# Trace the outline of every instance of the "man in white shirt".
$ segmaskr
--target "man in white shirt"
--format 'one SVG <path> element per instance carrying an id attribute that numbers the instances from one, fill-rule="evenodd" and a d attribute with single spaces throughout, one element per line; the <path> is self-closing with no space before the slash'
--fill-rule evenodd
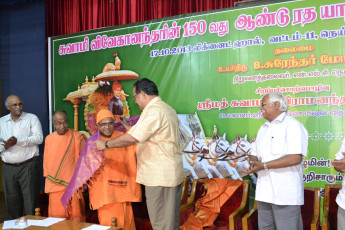
<path id="1" fill-rule="evenodd" d="M 39 204 L 39 186 L 40 178 L 38 157 L 39 153 L 38 145 L 42 143 L 43 139 L 42 129 L 39 119 L 33 114 L 23 112 L 23 104 L 21 99 L 15 95 L 10 95 L 6 100 L 5 104 L 10 113 L 0 118 L 0 137 L 1 141 L 0 150 L 2 162 L 2 180 L 7 211 L 9 219 L 14 219 L 23 216 L 23 205 L 27 215 L 34 215 L 34 210 Z"/>
<path id="2" fill-rule="evenodd" d="M 263 96 L 261 108 L 263 115 L 267 122 L 262 125 L 257 135 L 256 141 L 253 145 L 250 155 L 250 168 L 245 172 L 250 173 L 258 172 L 258 178 L 255 197 L 258 207 L 258 219 L 259 229 L 298 230 L 303 229 L 300 206 L 304 204 L 304 196 L 303 175 L 302 158 L 307 156 L 308 138 L 308 132 L 300 122 L 294 118 L 286 114 L 288 108 L 288 104 L 283 94 L 279 93 L 271 93 Z"/>
<path id="3" fill-rule="evenodd" d="M 342 183 L 342 188 L 339 192 L 337 196 L 336 201 L 338 205 L 337 222 L 337 229 L 340 230 L 344 230 L 345 228 L 345 178 L 344 176 Z M 335 160 L 331 162 L 333 166 L 334 166 L 335 170 L 341 173 L 345 173 L 345 138 L 342 143 L 341 147 L 339 151 L 335 156 Z"/>

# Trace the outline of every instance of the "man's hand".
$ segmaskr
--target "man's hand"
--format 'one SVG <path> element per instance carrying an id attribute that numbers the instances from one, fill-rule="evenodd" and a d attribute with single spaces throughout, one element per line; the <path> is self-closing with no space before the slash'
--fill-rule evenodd
<path id="1" fill-rule="evenodd" d="M 119 136 L 113 139 L 107 141 L 107 144 L 108 148 L 121 148 L 133 145 L 139 142 L 138 141 L 138 140 L 126 133 L 124 134 Z M 103 150 L 106 148 L 105 145 L 105 141 L 103 140 L 98 140 L 94 142 L 96 150 Z"/>
<path id="2" fill-rule="evenodd" d="M 126 130 L 127 130 L 131 127 L 125 119 L 122 118 L 119 120 L 119 124 L 120 122 Z"/>
<path id="3" fill-rule="evenodd" d="M 105 145 L 105 141 L 103 140 L 97 140 L 93 143 L 95 143 L 95 146 L 97 150 L 104 150 L 106 148 Z"/>
<path id="4" fill-rule="evenodd" d="M 13 136 L 12 137 L 7 140 L 8 141 L 3 141 L 4 148 L 7 149 L 8 149 L 13 146 L 17 143 L 17 138 Z"/>
<path id="5" fill-rule="evenodd" d="M 342 160 L 335 160 L 331 162 L 335 169 L 337 171 L 341 173 L 344 173 L 345 171 L 345 159 L 340 159 Z M 342 154 L 345 156 L 345 155 L 344 151 Z"/>
<path id="6" fill-rule="evenodd" d="M 255 173 L 259 171 L 264 169 L 264 165 L 263 167 L 264 164 L 260 161 L 251 161 L 249 162 L 250 166 L 247 170 L 243 170 L 243 172 L 248 173 L 246 174 Z"/>

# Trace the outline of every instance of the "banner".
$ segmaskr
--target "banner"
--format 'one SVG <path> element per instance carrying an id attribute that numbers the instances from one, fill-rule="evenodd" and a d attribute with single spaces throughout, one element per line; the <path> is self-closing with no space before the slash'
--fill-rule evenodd
<path id="1" fill-rule="evenodd" d="M 197 114 L 205 136 L 211 138 L 215 131 L 229 143 L 244 139 L 248 142 L 255 137 L 261 125 L 265 122 L 260 112 L 261 98 L 267 92 L 281 92 L 286 96 L 289 104 L 289 114 L 303 123 L 309 132 L 308 158 L 304 162 L 304 181 L 306 186 L 323 188 L 326 183 L 334 183 L 342 181 L 342 176 L 333 169 L 331 163 L 345 136 L 345 92 L 344 88 L 345 62 L 345 4 L 341 1 L 291 1 L 238 9 L 234 8 L 223 10 L 186 15 L 121 26 L 100 29 L 64 36 L 50 38 L 50 111 L 61 109 L 66 110 L 75 128 L 92 134 L 96 131 L 95 114 L 102 108 L 110 108 L 118 119 L 131 117 L 140 114 L 140 110 L 134 103 L 132 85 L 139 78 L 149 78 L 158 85 L 160 96 L 180 114 Z"/>

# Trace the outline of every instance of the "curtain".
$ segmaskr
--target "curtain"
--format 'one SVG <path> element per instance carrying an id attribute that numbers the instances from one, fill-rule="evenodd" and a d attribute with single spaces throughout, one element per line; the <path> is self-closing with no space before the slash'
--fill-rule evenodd
<path id="1" fill-rule="evenodd" d="M 183 14 L 219 9 L 233 7 L 235 2 L 240 0 L 46 0 L 46 36 L 48 37 L 69 34 L 99 28 L 132 23 Z"/>

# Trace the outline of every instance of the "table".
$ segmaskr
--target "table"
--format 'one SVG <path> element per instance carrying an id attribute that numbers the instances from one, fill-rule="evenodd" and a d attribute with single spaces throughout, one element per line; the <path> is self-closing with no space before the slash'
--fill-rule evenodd
<path id="1" fill-rule="evenodd" d="M 93 225 L 93 223 L 79 222 L 67 220 L 66 220 L 59 222 L 48 227 L 34 226 L 30 226 L 24 229 L 33 230 L 48 230 L 46 229 L 55 230 L 79 230 L 87 227 Z M 28 219 L 39 220 L 41 220 L 46 218 L 48 217 L 36 216 L 29 215 L 25 217 Z M 108 229 L 110 229 L 115 230 L 119 228 L 113 227 L 112 227 Z M 3 223 L 0 224 L 0 229 L 2 229 Z"/>

